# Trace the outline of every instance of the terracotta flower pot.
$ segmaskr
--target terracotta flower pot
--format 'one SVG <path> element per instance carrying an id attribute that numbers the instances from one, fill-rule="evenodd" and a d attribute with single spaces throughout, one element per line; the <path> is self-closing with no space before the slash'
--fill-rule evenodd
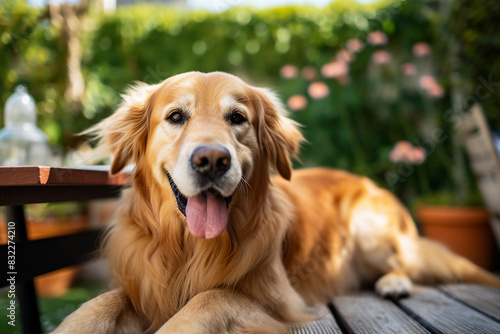
<path id="1" fill-rule="evenodd" d="M 50 219 L 46 219 L 42 221 L 28 221 L 27 229 L 28 237 L 33 240 L 37 239 L 53 237 L 63 235 L 80 232 L 88 229 L 88 218 L 85 214 L 81 216 L 74 216 L 63 219 L 56 220 Z M 60 296 L 65 294 L 75 280 L 80 270 L 80 266 L 74 266 L 63 268 L 34 278 L 36 291 L 39 296 L 52 298 Z"/>
<path id="2" fill-rule="evenodd" d="M 489 221 L 489 214 L 484 208 L 478 207 L 458 207 L 432 206 L 422 205 L 416 209 L 416 215 L 424 236 L 440 242 L 456 253 L 470 260 L 476 264 L 488 270 L 492 268 L 494 259 L 495 245 Z"/>
<path id="3" fill-rule="evenodd" d="M 39 276 L 34 279 L 35 286 L 38 296 L 49 298 L 59 297 L 65 294 L 71 286 L 79 272 L 79 267 L 74 266 L 64 268 Z"/>

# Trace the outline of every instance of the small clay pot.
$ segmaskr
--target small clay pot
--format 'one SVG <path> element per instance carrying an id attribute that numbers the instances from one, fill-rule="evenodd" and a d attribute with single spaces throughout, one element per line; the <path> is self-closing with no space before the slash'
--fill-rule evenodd
<path id="1" fill-rule="evenodd" d="M 468 259 L 474 263 L 488 270 L 492 269 L 494 262 L 495 243 L 491 227 L 489 223 L 490 215 L 486 209 L 481 207 L 455 207 L 423 205 L 417 208 L 416 213 L 417 218 L 424 236 L 440 242 L 456 253 Z"/>

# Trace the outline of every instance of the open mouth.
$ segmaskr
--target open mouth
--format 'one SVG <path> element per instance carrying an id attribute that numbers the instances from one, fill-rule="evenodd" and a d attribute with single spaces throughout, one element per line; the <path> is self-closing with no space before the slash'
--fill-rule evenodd
<path id="1" fill-rule="evenodd" d="M 176 198 L 178 208 L 181 213 L 185 216 L 186 216 L 186 212 L 185 212 L 187 204 L 187 199 L 186 197 L 182 195 L 177 186 L 173 180 L 168 172 L 166 172 L 167 177 L 169 181 L 171 187 L 173 191 Z"/>
<path id="2" fill-rule="evenodd" d="M 178 209 L 187 219 L 188 227 L 192 235 L 198 238 L 209 239 L 219 236 L 225 229 L 227 225 L 228 215 L 228 206 L 232 199 L 232 196 L 224 197 L 215 188 L 209 188 L 196 196 L 187 198 L 180 191 L 168 172 L 166 174 L 170 184 L 176 198 Z"/>

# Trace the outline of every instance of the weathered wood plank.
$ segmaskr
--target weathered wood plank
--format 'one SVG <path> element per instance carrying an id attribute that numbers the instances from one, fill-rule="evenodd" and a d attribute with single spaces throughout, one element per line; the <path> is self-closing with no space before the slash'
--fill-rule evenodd
<path id="1" fill-rule="evenodd" d="M 348 333 L 383 334 L 389 334 L 399 333 L 403 334 L 424 333 L 429 333 L 425 328 L 405 313 L 392 302 L 381 298 L 372 293 L 363 292 L 357 294 L 335 298 L 333 302 L 333 306 L 337 314 L 342 320 L 342 324 Z"/>
<path id="2" fill-rule="evenodd" d="M 440 286 L 440 289 L 454 298 L 455 298 L 498 321 L 500 321 L 500 289 L 481 285 L 471 284 L 454 284 L 452 285 L 446 285 Z"/>
<path id="3" fill-rule="evenodd" d="M 482 132 L 478 134 L 469 135 L 465 143 L 466 148 L 471 155 L 480 159 L 489 156 L 491 153 L 489 142 L 487 136 L 486 138 Z"/>
<path id="4" fill-rule="evenodd" d="M 477 334 L 481 333 L 490 334 L 498 334 L 500 331 L 500 324 L 483 314 L 476 311 L 433 288 L 423 287 L 418 287 L 413 295 L 409 298 L 400 300 L 398 303 L 404 310 L 422 319 L 436 329 L 443 333 L 450 334 Z"/>
<path id="5" fill-rule="evenodd" d="M 500 200 L 499 202 L 500 194 L 500 175 L 495 178 L 490 177 L 488 178 L 480 178 L 477 183 L 480 190 L 485 203 L 489 211 L 498 215 L 500 215 Z"/>
<path id="6" fill-rule="evenodd" d="M 30 186 L 59 185 L 100 185 L 98 186 L 108 185 L 123 186 L 129 183 L 131 180 L 130 174 L 125 173 L 121 173 L 115 176 L 109 175 L 109 166 L 106 168 L 99 168 L 99 166 L 88 166 L 85 168 L 66 168 L 42 166 L 26 166 L 12 167 L 0 166 L 0 186 Z"/>
<path id="7" fill-rule="evenodd" d="M 343 334 L 339 326 L 335 320 L 332 314 L 326 305 L 322 306 L 318 306 L 310 310 L 310 316 L 320 319 L 316 320 L 302 324 L 298 324 L 291 329 L 290 333 L 293 334 Z"/>

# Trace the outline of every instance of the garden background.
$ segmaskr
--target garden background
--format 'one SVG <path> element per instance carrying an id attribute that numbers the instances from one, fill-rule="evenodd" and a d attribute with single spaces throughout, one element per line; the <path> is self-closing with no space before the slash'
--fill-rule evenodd
<path id="1" fill-rule="evenodd" d="M 483 103 L 491 128 L 500 129 L 500 95 L 496 91 L 500 77 L 500 33 L 500 3 L 495 0 L 469 0 L 447 1 L 409 0 L 384 1 L 365 5 L 350 1 L 337 1 L 322 9 L 309 6 L 294 6 L 260 10 L 249 8 L 233 8 L 222 13 L 190 12 L 159 5 L 120 6 L 114 14 L 101 14 L 90 8 L 82 18 L 76 35 L 81 45 L 81 81 L 85 85 L 78 96 L 68 96 L 69 74 L 66 65 L 69 50 L 67 33 L 50 10 L 30 7 L 22 0 L 6 0 L 0 7 L 0 105 L 4 105 L 17 84 L 25 83 L 37 103 L 40 127 L 49 137 L 51 144 L 62 146 L 65 154 L 74 150 L 85 151 L 84 138 L 74 135 L 110 114 L 120 102 L 120 96 L 133 81 L 156 83 L 172 75 L 187 71 L 225 71 L 236 74 L 256 85 L 273 87 L 292 110 L 291 116 L 304 125 L 303 131 L 308 141 L 303 147 L 297 167 L 322 165 L 344 169 L 371 177 L 381 185 L 394 191 L 408 204 L 424 196 L 428 201 L 477 202 L 473 180 L 462 149 L 454 134 L 460 116 L 476 101 Z M 486 93 L 476 97 L 480 85 Z"/>

